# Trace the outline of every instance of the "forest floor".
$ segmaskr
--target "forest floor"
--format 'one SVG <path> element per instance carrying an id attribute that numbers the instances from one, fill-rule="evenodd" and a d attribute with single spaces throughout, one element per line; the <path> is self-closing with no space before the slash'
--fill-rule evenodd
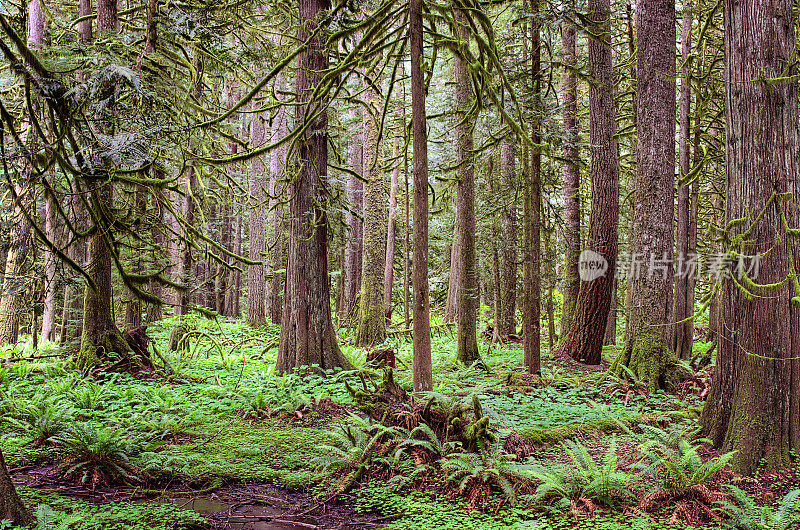
<path id="1" fill-rule="evenodd" d="M 396 414 L 400 420 L 383 426 L 366 418 L 356 394 L 381 382 L 381 370 L 278 375 L 274 371 L 278 328 L 254 329 L 240 323 L 215 322 L 198 318 L 189 322 L 195 331 L 184 352 L 167 352 L 167 338 L 174 321 L 167 320 L 147 330 L 172 368 L 167 378 L 154 379 L 114 373 L 91 380 L 52 358 L 4 362 L 0 371 L 0 445 L 25 503 L 37 509 L 41 528 L 110 529 L 162 529 L 219 528 L 244 529 L 333 528 L 644 528 L 725 527 L 728 515 L 723 507 L 735 483 L 757 507 L 777 505 L 788 491 L 800 486 L 800 468 L 774 473 L 760 471 L 754 479 L 735 476 L 724 466 L 725 458 L 693 435 L 708 377 L 701 373 L 676 392 L 649 394 L 633 381 L 623 381 L 545 353 L 541 381 L 524 374 L 520 345 L 497 346 L 481 340 L 482 366 L 465 367 L 455 364 L 455 338 L 444 328 L 433 337 L 434 391 Z M 411 389 L 411 344 L 398 334 L 386 343 L 396 351 L 395 378 L 402 388 Z M 479 448 L 469 453 L 453 433 L 461 427 L 462 443 L 485 416 L 489 428 L 478 437 Z M 345 330 L 340 336 L 344 351 L 358 367 L 365 364 L 365 350 L 351 346 L 352 338 Z M 413 428 L 429 417 L 445 418 L 455 428 Z M 606 361 L 614 358 L 616 348 L 606 347 Z"/>

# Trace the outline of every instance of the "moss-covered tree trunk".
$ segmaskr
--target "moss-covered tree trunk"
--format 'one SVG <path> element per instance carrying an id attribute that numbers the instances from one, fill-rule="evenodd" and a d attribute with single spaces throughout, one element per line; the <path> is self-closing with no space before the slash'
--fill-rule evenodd
<path id="1" fill-rule="evenodd" d="M 593 38 L 589 39 L 589 64 L 590 76 L 595 82 L 590 86 L 589 95 L 591 175 L 592 200 L 587 248 L 600 256 L 594 261 L 605 263 L 605 273 L 598 277 L 587 277 L 587 281 L 581 281 L 573 322 L 569 332 L 563 343 L 563 352 L 577 360 L 589 364 L 600 364 L 603 341 L 611 299 L 611 293 L 616 265 L 618 241 L 619 196 L 618 151 L 616 135 L 616 113 L 614 99 L 614 76 L 610 44 L 610 0 L 588 0 L 588 17 Z"/>
<path id="2" fill-rule="evenodd" d="M 384 281 L 387 235 L 385 190 L 379 133 L 380 115 L 383 110 L 383 101 L 378 91 L 381 85 L 378 69 L 368 68 L 364 89 L 363 130 L 363 159 L 362 174 L 366 181 L 363 202 L 364 209 L 362 274 L 359 301 L 359 322 L 356 337 L 356 344 L 360 346 L 372 346 L 382 343 L 386 338 L 386 328 L 384 302 Z M 379 57 L 374 57 L 373 62 L 379 61 Z"/>
<path id="3" fill-rule="evenodd" d="M 798 89 L 793 1 L 757 0 L 748 2 L 723 0 L 725 34 L 726 200 L 725 204 L 728 251 L 744 260 L 734 259 L 722 281 L 722 316 L 713 384 L 701 417 L 704 434 L 723 450 L 739 450 L 730 465 L 741 474 L 751 474 L 763 459 L 773 469 L 791 465 L 792 453 L 800 450 L 800 288 L 797 278 L 800 252 L 796 230 L 800 227 L 800 216 L 797 209 L 800 196 L 800 133 L 798 125 Z M 760 256 L 757 274 L 748 256 Z"/>
<path id="4" fill-rule="evenodd" d="M 580 182 L 579 131 L 577 93 L 577 84 L 576 27 L 566 19 L 562 26 L 562 50 L 564 69 L 563 85 L 564 93 L 563 120 L 565 137 L 564 148 L 563 194 L 564 198 L 564 250 L 563 297 L 561 324 L 561 335 L 565 338 L 570 329 L 574 314 L 574 309 L 580 286 L 578 267 L 581 240 L 580 225 Z M 575 0 L 568 0 L 567 9 L 575 10 Z"/>
<path id="5" fill-rule="evenodd" d="M 694 253 L 696 245 L 696 226 L 693 234 L 692 228 L 693 208 L 691 189 L 697 184 L 686 181 L 690 172 L 690 116 L 691 94 L 690 60 L 691 48 L 692 2 L 690 0 L 683 5 L 682 32 L 682 44 L 679 128 L 679 180 L 677 188 L 677 203 L 676 252 L 679 266 L 675 274 L 675 292 L 673 304 L 673 330 L 670 346 L 679 359 L 689 359 L 692 351 L 694 329 L 692 317 L 694 310 L 694 276 L 683 263 Z"/>
<path id="6" fill-rule="evenodd" d="M 424 79 L 422 67 L 424 58 L 423 47 L 423 0 L 409 0 L 409 38 L 411 61 L 411 83 L 412 103 L 414 214 L 413 229 L 413 388 L 415 392 L 432 390 L 432 371 L 429 303 L 428 262 L 428 173 L 427 126 Z"/>
<path id="7" fill-rule="evenodd" d="M 478 309 L 480 304 L 476 247 L 475 186 L 475 166 L 473 130 L 476 117 L 472 84 L 467 61 L 461 54 L 456 52 L 454 70 L 455 83 L 457 172 L 456 225 L 460 227 L 459 234 L 458 250 L 460 254 L 458 261 L 459 270 L 457 291 L 458 295 L 457 326 L 457 360 L 468 365 L 479 359 L 476 330 Z M 454 14 L 457 27 L 458 44 L 465 52 L 469 46 L 469 31 L 466 12 L 457 9 Z"/>
<path id="8" fill-rule="evenodd" d="M 362 281 L 363 249 L 363 206 L 364 184 L 360 177 L 363 169 L 363 126 L 359 126 L 362 122 L 362 108 L 354 107 L 350 112 L 350 118 L 353 122 L 352 126 L 355 130 L 351 138 L 348 153 L 350 169 L 357 174 L 350 174 L 347 183 L 346 192 L 348 207 L 344 220 L 349 228 L 349 236 L 345 245 L 343 269 L 343 280 L 338 309 L 338 320 L 348 322 L 354 318 L 357 305 L 358 296 Z"/>
<path id="9" fill-rule="evenodd" d="M 328 184 L 327 180 L 328 146 L 326 101 L 311 97 L 328 65 L 328 56 L 323 35 L 310 36 L 318 26 L 320 15 L 331 6 L 329 0 L 298 0 L 300 23 L 298 30 L 298 42 L 309 41 L 305 51 L 299 55 L 296 79 L 296 97 L 300 104 L 296 108 L 295 127 L 306 127 L 304 132 L 297 141 L 298 171 L 293 181 L 289 184 L 288 253 L 285 296 L 277 364 L 278 372 L 292 372 L 296 367 L 316 365 L 321 369 L 352 366 L 339 347 L 331 316 L 330 283 L 328 270 L 327 234 L 328 230 L 327 207 Z"/>
<path id="10" fill-rule="evenodd" d="M 86 371 L 109 359 L 110 354 L 125 355 L 130 349 L 116 325 L 114 318 L 112 300 L 112 247 L 113 205 L 114 187 L 107 173 L 100 171 L 87 184 L 90 196 L 91 215 L 94 228 L 89 240 L 87 272 L 92 281 L 93 285 L 87 282 L 84 295 L 83 316 L 83 323 L 80 348 L 75 359 L 78 368 Z M 97 5 L 97 23 L 98 33 L 118 31 L 117 7 L 116 0 L 100 0 Z"/>
<path id="11" fill-rule="evenodd" d="M 265 155 L 256 157 L 251 161 L 250 190 L 251 206 L 250 211 L 249 234 L 249 256 L 250 260 L 262 262 L 248 267 L 248 287 L 247 320 L 248 324 L 255 326 L 263 325 L 266 320 L 266 278 L 264 261 L 266 257 L 266 231 L 265 222 L 268 203 L 267 193 L 268 187 L 268 177 L 266 173 Z M 256 147 L 266 142 L 265 127 L 260 114 L 254 114 L 251 123 L 251 143 Z"/>
<path id="12" fill-rule="evenodd" d="M 637 170 L 635 178 L 632 255 L 641 260 L 641 267 L 633 267 L 628 279 L 629 299 L 627 310 L 629 317 L 624 349 L 616 364 L 627 366 L 652 391 L 677 384 L 676 359 L 670 347 L 672 307 L 674 219 L 675 127 L 676 98 L 675 93 L 675 0 L 659 0 L 639 4 L 636 11 L 637 65 Z"/>
<path id="13" fill-rule="evenodd" d="M 16 205 L 11 219 L 12 225 L 9 236 L 9 245 L 6 257 L 0 302 L 0 344 L 14 344 L 18 341 L 19 331 L 19 317 L 22 310 L 25 275 L 24 273 L 26 252 L 30 247 L 30 229 L 28 223 L 24 220 L 20 205 Z M 21 200 L 24 195 L 20 194 Z"/>
<path id="14" fill-rule="evenodd" d="M 499 305 L 498 338 L 503 342 L 507 341 L 510 335 L 516 335 L 517 276 L 518 264 L 518 229 L 516 199 L 517 195 L 517 184 L 515 158 L 515 144 L 510 140 L 504 140 L 501 145 L 500 162 L 500 195 L 503 201 L 501 212 L 501 228 L 498 239 L 499 251 Z"/>
<path id="15" fill-rule="evenodd" d="M 21 526 L 31 525 L 35 522 L 31 512 L 27 510 L 18 496 L 7 467 L 2 452 L 0 450 L 0 520 L 5 520 L 10 521 L 16 525 Z"/>
<path id="16" fill-rule="evenodd" d="M 105 179 L 103 175 L 98 175 L 97 186 L 91 193 L 91 201 L 95 228 L 89 241 L 87 272 L 94 285 L 87 283 L 84 294 L 82 335 L 80 348 L 75 359 L 79 369 L 86 371 L 108 360 L 110 354 L 126 354 L 130 349 L 114 321 L 112 301 L 112 251 L 110 247 L 111 241 L 108 235 L 112 223 L 109 217 L 112 201 L 113 188 Z"/>
<path id="17" fill-rule="evenodd" d="M 393 150 L 392 154 L 394 161 L 394 165 L 391 173 L 390 180 L 389 214 L 387 228 L 387 241 L 385 259 L 384 282 L 384 313 L 387 325 L 391 323 L 393 308 L 392 299 L 394 279 L 394 267 L 397 231 L 397 200 L 400 166 L 399 158 L 400 154 L 400 142 L 401 138 L 399 135 L 395 135 L 393 143 Z"/>
<path id="18" fill-rule="evenodd" d="M 531 128 L 532 129 L 529 172 L 526 184 L 523 188 L 525 211 L 524 219 L 525 223 L 523 251 L 523 282 L 524 286 L 523 313 L 523 349 L 525 366 L 530 374 L 540 374 L 540 363 L 541 329 L 540 325 L 541 307 L 541 151 L 538 146 L 541 142 L 540 119 L 534 118 Z M 540 95 L 541 77 L 541 63 L 539 17 L 538 10 L 540 5 L 538 0 L 531 0 L 530 8 L 534 16 L 530 18 L 530 71 L 534 110 L 538 111 L 541 106 Z M 527 48 L 527 37 L 525 41 Z"/>
<path id="19" fill-rule="evenodd" d="M 456 321 L 458 316 L 458 291 L 461 280 L 460 276 L 463 269 L 460 263 L 461 257 L 460 247 L 461 237 L 461 227 L 457 221 L 453 225 L 452 241 L 449 252 L 450 256 L 448 284 L 447 298 L 445 304 L 445 311 L 443 315 L 443 321 L 447 323 L 451 323 Z M 454 202 L 454 207 L 457 214 L 458 206 L 457 198 Z"/>
<path id="20" fill-rule="evenodd" d="M 273 230 L 272 235 L 270 263 L 270 269 L 271 273 L 267 298 L 267 315 L 273 324 L 280 324 L 282 316 L 284 275 L 281 271 L 285 269 L 284 220 L 284 209 L 281 200 L 285 188 L 283 175 L 289 146 L 283 145 L 272 153 L 270 164 L 271 179 L 270 184 L 270 219 Z M 285 106 L 281 106 L 276 117 L 271 142 L 276 142 L 288 134 L 288 121 L 289 117 Z M 277 82 L 278 86 L 283 87 L 283 77 L 281 76 Z"/>

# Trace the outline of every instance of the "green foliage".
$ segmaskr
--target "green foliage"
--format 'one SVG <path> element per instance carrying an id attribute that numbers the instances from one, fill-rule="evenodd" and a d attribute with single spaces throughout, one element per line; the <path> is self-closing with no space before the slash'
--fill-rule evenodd
<path id="1" fill-rule="evenodd" d="M 704 462 L 699 453 L 702 444 L 693 444 L 687 438 L 688 434 L 695 432 L 694 428 L 679 428 L 668 431 L 650 426 L 641 426 L 649 440 L 643 444 L 641 449 L 645 457 L 641 466 L 646 473 L 659 478 L 664 489 L 675 491 L 683 491 L 694 486 L 707 486 L 711 480 L 735 455 L 736 451 L 729 452 L 718 457 L 713 457 Z"/>
<path id="2" fill-rule="evenodd" d="M 81 483 L 88 484 L 94 489 L 100 484 L 107 484 L 113 481 L 121 480 L 134 482 L 138 480 L 130 460 L 140 450 L 140 446 L 128 440 L 121 429 L 98 428 L 94 423 L 80 423 L 55 438 L 54 442 L 58 445 L 61 461 L 61 471 L 64 477 L 70 479 L 79 479 Z"/>
<path id="3" fill-rule="evenodd" d="M 537 487 L 534 496 L 534 501 L 539 504 L 554 503 L 558 508 L 570 507 L 571 503 L 580 499 L 587 499 L 611 505 L 617 500 L 631 498 L 633 495 L 629 488 L 632 482 L 638 479 L 638 474 L 619 470 L 615 441 L 611 442 L 601 462 L 596 461 L 585 446 L 572 441 L 567 441 L 560 446 L 570 459 L 570 465 L 546 465 L 540 462 L 533 463 L 528 468 L 532 477 L 541 482 Z"/>
<path id="4" fill-rule="evenodd" d="M 493 451 L 484 451 L 480 453 L 461 453 L 453 454 L 444 461 L 443 468 L 449 471 L 448 481 L 456 483 L 461 494 L 469 493 L 470 489 L 490 488 L 497 487 L 511 506 L 515 506 L 518 501 L 518 491 L 520 487 L 529 487 L 531 483 L 531 474 L 520 469 L 512 462 L 516 456 L 502 453 L 499 447 L 495 447 Z"/>
<path id="5" fill-rule="evenodd" d="M 25 505 L 37 507 L 38 526 L 34 528 L 58 530 L 69 528 L 71 530 L 198 530 L 209 527 L 207 521 L 200 515 L 192 511 L 184 510 L 169 504 L 142 504 L 118 503 L 98 504 L 42 491 L 20 488 L 19 492 Z"/>
<path id="6" fill-rule="evenodd" d="M 19 433 L 34 436 L 34 447 L 39 445 L 64 431 L 68 426 L 72 418 L 71 410 L 53 403 L 49 399 L 35 398 L 29 402 L 13 402 L 7 420 Z"/>
<path id="7" fill-rule="evenodd" d="M 398 445 L 397 452 L 402 454 L 406 449 L 415 448 L 421 448 L 428 451 L 438 457 L 446 457 L 457 449 L 461 444 L 456 441 L 442 441 L 430 427 L 423 422 L 409 432 L 404 440 Z"/>
<path id="8" fill-rule="evenodd" d="M 344 493 L 353 487 L 362 477 L 370 465 L 374 457 L 384 455 L 386 447 L 383 442 L 393 439 L 399 434 L 398 429 L 371 422 L 368 418 L 364 419 L 352 414 L 349 419 L 351 424 L 338 424 L 332 435 L 334 443 L 320 445 L 317 449 L 322 454 L 312 460 L 312 465 L 322 470 L 335 474 L 343 475 L 336 488 L 336 493 Z"/>
<path id="9" fill-rule="evenodd" d="M 35 513 L 37 524 L 34 530 L 68 530 L 74 523 L 81 521 L 81 515 L 77 514 L 66 515 L 56 511 L 46 504 L 40 504 L 37 508 Z"/>
<path id="10" fill-rule="evenodd" d="M 719 506 L 729 519 L 725 524 L 725 528 L 732 530 L 788 530 L 796 528 L 800 525 L 800 489 L 796 489 L 786 494 L 776 509 L 771 506 L 759 506 L 751 496 L 735 486 L 727 486 L 727 491 L 733 499 L 721 501 Z"/>

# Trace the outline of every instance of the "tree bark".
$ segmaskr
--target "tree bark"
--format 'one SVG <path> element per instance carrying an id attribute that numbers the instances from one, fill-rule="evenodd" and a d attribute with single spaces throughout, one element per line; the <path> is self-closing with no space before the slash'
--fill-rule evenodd
<path id="1" fill-rule="evenodd" d="M 456 224 L 459 228 L 458 235 L 459 269 L 457 291 L 458 296 L 457 325 L 457 361 L 469 365 L 479 359 L 476 330 L 478 309 L 480 304 L 479 293 L 476 243 L 474 142 L 473 135 L 476 112 L 471 77 L 466 60 L 456 52 L 454 65 L 456 118 L 457 175 Z M 459 46 L 469 48 L 469 31 L 467 25 L 467 13 L 456 8 L 455 16 Z"/>
<path id="2" fill-rule="evenodd" d="M 516 195 L 516 187 L 515 145 L 509 140 L 504 140 L 501 145 L 500 161 L 501 187 L 503 202 L 501 217 L 502 228 L 499 238 L 500 277 L 498 286 L 500 315 L 498 326 L 499 339 L 503 342 L 508 341 L 510 335 L 516 335 L 516 302 L 518 255 Z"/>
<path id="3" fill-rule="evenodd" d="M 242 273 L 236 269 L 229 271 L 229 288 L 226 294 L 226 305 L 229 309 L 231 316 L 240 317 L 242 313 L 240 305 L 240 295 L 242 287 Z M 237 255 L 241 255 L 243 251 L 243 224 L 242 205 L 235 202 L 236 216 L 236 224 L 235 237 L 233 247 L 234 251 Z"/>
<path id="4" fill-rule="evenodd" d="M 343 271 L 344 277 L 338 312 L 341 320 L 352 321 L 355 315 L 356 305 L 361 282 L 363 259 L 363 226 L 362 222 L 364 186 L 361 179 L 363 168 L 363 127 L 359 127 L 352 136 L 348 154 L 350 162 L 350 169 L 360 176 L 350 174 L 348 178 L 347 187 L 348 210 L 346 214 L 346 223 L 350 230 L 350 237 L 345 244 L 345 254 Z M 354 107 L 350 112 L 350 119 L 362 123 L 360 108 Z"/>
<path id="5" fill-rule="evenodd" d="M 271 182 L 270 187 L 270 219 L 273 229 L 273 238 L 271 244 L 270 269 L 271 273 L 267 298 L 267 314 L 273 324 L 280 325 L 282 317 L 284 274 L 279 271 L 285 269 L 284 230 L 284 212 L 282 199 L 285 187 L 283 177 L 289 147 L 282 145 L 272 155 L 270 163 Z M 275 119 L 276 123 L 271 142 L 276 142 L 288 134 L 288 114 L 285 106 L 281 106 Z M 283 87 L 283 77 L 277 83 Z"/>
<path id="6" fill-rule="evenodd" d="M 541 331 L 540 327 L 541 307 L 541 248 L 540 244 L 541 210 L 541 151 L 537 144 L 541 143 L 539 118 L 534 118 L 532 126 L 530 169 L 529 181 L 524 189 L 526 210 L 525 215 L 524 274 L 523 329 L 523 347 L 525 364 L 530 374 L 539 374 L 541 370 L 540 363 Z M 531 84 L 533 88 L 534 108 L 535 114 L 541 108 L 540 95 L 540 85 L 541 65 L 539 23 L 538 18 L 539 0 L 531 0 L 530 4 L 533 15 L 531 19 Z"/>
<path id="7" fill-rule="evenodd" d="M 379 137 L 380 114 L 383 109 L 383 101 L 378 91 L 380 84 L 377 69 L 368 68 L 364 89 L 363 130 L 363 159 L 362 174 L 366 181 L 363 203 L 364 216 L 363 233 L 362 274 L 359 301 L 359 323 L 356 335 L 356 346 L 372 346 L 383 343 L 386 338 L 386 328 L 384 302 L 384 281 L 387 233 L 386 218 L 386 206 Z"/>
<path id="8" fill-rule="evenodd" d="M 18 526 L 34 525 L 35 520 L 31 512 L 26 508 L 17 494 L 16 490 L 3 457 L 2 451 L 0 451 L 0 520 L 7 520 Z"/>
<path id="9" fill-rule="evenodd" d="M 89 18 L 79 23 L 78 28 L 80 41 L 85 44 L 90 42 L 93 40 L 92 19 Z M 86 17 L 92 13 L 92 0 L 79 0 L 78 4 L 79 8 L 79 17 L 82 18 Z"/>
<path id="10" fill-rule="evenodd" d="M 298 42 L 308 42 L 306 49 L 298 57 L 299 67 L 296 74 L 296 87 L 297 101 L 295 127 L 308 126 L 297 142 L 299 171 L 288 187 L 289 203 L 288 256 L 285 293 L 277 366 L 278 372 L 290 372 L 299 367 L 317 365 L 319 369 L 329 369 L 339 366 L 351 369 L 351 364 L 340 350 L 331 317 L 330 282 L 328 271 L 327 242 L 327 202 L 328 146 L 326 101 L 311 97 L 328 65 L 328 57 L 323 38 L 319 35 L 308 38 L 317 27 L 320 14 L 331 6 L 329 0 L 298 0 L 299 14 Z"/>
<path id="11" fill-rule="evenodd" d="M 681 180 L 686 179 L 690 172 L 690 121 L 691 87 L 690 63 L 691 45 L 692 1 L 686 0 L 683 6 L 682 31 L 682 64 L 680 98 L 679 131 L 679 167 Z M 673 313 L 673 333 L 670 346 L 678 358 L 685 360 L 691 357 L 694 331 L 692 318 L 694 311 L 694 283 L 691 272 L 684 266 L 683 270 L 676 271 Z M 691 182 L 678 182 L 676 245 L 678 264 L 684 262 L 690 257 L 693 250 L 691 241 L 692 235 L 690 227 L 693 207 L 690 192 Z"/>
<path id="12" fill-rule="evenodd" d="M 576 27 L 566 20 L 562 27 L 562 50 L 565 73 L 563 79 L 564 98 L 563 121 L 565 134 L 564 151 L 565 162 L 563 179 L 564 211 L 564 280 L 561 325 L 562 336 L 566 337 L 572 323 L 575 305 L 580 286 L 578 261 L 581 249 L 580 188 L 579 129 L 577 97 L 577 84 Z M 570 0 L 567 9 L 575 11 L 575 0 Z"/>
<path id="13" fill-rule="evenodd" d="M 629 322 L 623 351 L 617 362 L 629 368 L 652 391 L 677 385 L 680 374 L 674 354 L 669 347 L 672 310 L 674 210 L 675 134 L 675 0 L 657 0 L 639 3 L 636 14 L 637 42 L 637 170 L 635 179 L 632 260 L 642 259 L 641 270 L 630 275 L 627 282 L 630 295 L 628 308 Z"/>
<path id="14" fill-rule="evenodd" d="M 428 175 L 427 124 L 423 68 L 423 24 L 422 20 L 423 0 L 409 0 L 409 32 L 410 40 L 413 147 L 414 232 L 413 241 L 413 388 L 415 392 L 428 391 L 432 390 L 432 371 L 429 303 L 428 264 Z"/>
<path id="15" fill-rule="evenodd" d="M 89 193 L 94 229 L 89 241 L 87 273 L 95 285 L 87 283 L 84 294 L 83 323 L 80 349 L 77 353 L 76 364 L 80 370 L 86 371 L 101 363 L 101 357 L 106 360 L 111 353 L 123 354 L 129 351 L 129 347 L 116 325 L 113 312 L 112 294 L 112 241 L 109 235 L 112 231 L 114 186 L 102 172 L 94 176 L 94 182 L 89 182 L 90 189 Z M 98 33 L 116 31 L 118 27 L 116 0 L 100 0 L 97 7 Z"/>
<path id="16" fill-rule="evenodd" d="M 384 312 L 387 325 L 391 323 L 393 310 L 392 301 L 392 295 L 394 280 L 394 265 L 397 233 L 397 198 L 400 167 L 399 154 L 400 136 L 395 134 L 393 146 L 393 150 L 394 166 L 391 173 L 390 182 L 389 214 L 387 230 L 387 241 L 385 261 L 384 282 Z"/>
<path id="17" fill-rule="evenodd" d="M 458 203 L 457 198 L 454 202 L 454 206 L 456 210 L 456 219 L 453 224 L 452 241 L 450 245 L 450 252 L 448 286 L 447 296 L 445 304 L 445 311 L 443 317 L 443 322 L 448 323 L 456 322 L 458 315 L 458 287 L 461 282 L 460 274 L 463 268 L 460 262 L 461 256 L 460 248 L 461 234 L 461 228 L 457 220 L 458 212 Z"/>
<path id="18" fill-rule="evenodd" d="M 268 185 L 266 171 L 266 166 L 262 157 L 255 157 L 252 161 L 251 170 L 250 193 L 251 201 L 249 229 L 249 259 L 263 263 L 248 266 L 248 288 L 247 323 L 254 326 L 260 326 L 266 323 L 266 278 L 264 261 L 266 257 L 266 238 L 265 222 L 268 205 L 267 191 Z M 255 114 L 252 118 L 251 127 L 251 143 L 255 146 L 262 145 L 265 141 L 265 126 L 260 115 Z"/>
<path id="19" fill-rule="evenodd" d="M 730 464 L 734 471 L 748 476 L 764 460 L 769 470 L 790 466 L 793 452 L 800 450 L 800 324 L 800 290 L 796 279 L 798 248 L 796 236 L 788 231 L 800 227 L 796 198 L 800 197 L 800 133 L 798 126 L 798 91 L 793 3 L 789 0 L 743 2 L 723 0 L 725 36 L 726 204 L 727 250 L 741 256 L 761 255 L 758 274 L 733 262 L 722 279 L 722 322 L 713 382 L 701 418 L 703 433 L 724 451 L 738 450 Z"/>
<path id="20" fill-rule="evenodd" d="M 589 76 L 595 80 L 589 91 L 590 133 L 592 203 L 587 248 L 603 257 L 607 266 L 605 274 L 590 281 L 581 281 L 573 322 L 563 346 L 564 353 L 581 362 L 598 365 L 601 361 L 603 338 L 610 306 L 617 255 L 617 238 L 619 211 L 618 148 L 616 137 L 616 113 L 614 99 L 614 73 L 612 64 L 610 42 L 610 0 L 588 0 L 588 15 L 592 37 L 589 42 Z"/>

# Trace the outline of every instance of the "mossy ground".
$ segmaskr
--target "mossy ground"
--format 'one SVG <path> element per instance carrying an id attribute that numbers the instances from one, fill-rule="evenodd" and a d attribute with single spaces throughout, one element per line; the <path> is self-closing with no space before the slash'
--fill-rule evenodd
<path id="1" fill-rule="evenodd" d="M 278 375 L 274 372 L 278 327 L 268 326 L 256 329 L 239 323 L 222 323 L 198 319 L 188 322 L 197 338 L 184 352 L 166 352 L 172 321 L 165 321 L 147 330 L 174 370 L 165 381 L 139 380 L 129 375 L 112 374 L 99 381 L 87 380 L 64 362 L 17 362 L 0 369 L 0 395 L 4 417 L 15 410 L 43 403 L 71 410 L 67 423 L 92 422 L 104 429 L 121 429 L 127 438 L 141 442 L 144 449 L 132 461 L 147 479 L 130 487 L 130 492 L 180 487 L 199 490 L 227 483 L 271 483 L 290 490 L 318 494 L 324 491 L 323 474 L 310 463 L 325 452 L 319 446 L 332 442 L 331 431 L 336 422 L 348 422 L 346 411 L 354 408 L 343 381 L 359 384 L 356 373 Z M 607 438 L 641 422 L 652 423 L 691 421 L 702 403 L 699 398 L 658 392 L 632 395 L 611 392 L 602 372 L 588 372 L 577 365 L 543 355 L 543 386 L 528 386 L 519 345 L 498 346 L 479 339 L 482 365 L 467 367 L 455 362 L 455 337 L 445 330 L 433 337 L 434 391 L 464 397 L 475 392 L 501 437 L 516 432 L 534 446 L 551 447 L 565 439 L 591 440 L 601 447 Z M 630 517 L 619 510 L 600 510 L 593 519 L 521 506 L 512 509 L 498 497 L 491 510 L 469 509 L 457 495 L 444 498 L 435 493 L 405 489 L 369 477 L 344 499 L 357 510 L 378 513 L 391 528 L 656 528 L 666 523 L 641 516 Z M 196 513 L 168 506 L 122 502 L 99 504 L 40 487 L 32 488 L 22 485 L 21 494 L 30 507 L 46 504 L 62 517 L 75 516 L 67 528 L 194 528 L 203 522 Z M 12 471 L 28 467 L 51 469 L 58 458 L 50 446 L 33 447 L 34 436 L 0 420 L 0 446 Z M 397 336 L 386 341 L 397 353 L 396 379 L 404 389 L 411 390 L 411 345 L 407 337 Z M 344 352 L 357 367 L 364 364 L 365 350 L 355 347 L 352 331 L 342 331 L 339 338 Z M 314 408 L 315 402 L 326 399 L 340 407 L 332 412 Z M 603 351 L 609 361 L 619 352 L 614 346 Z M 30 483 L 24 472 L 15 471 L 18 481 Z"/>

